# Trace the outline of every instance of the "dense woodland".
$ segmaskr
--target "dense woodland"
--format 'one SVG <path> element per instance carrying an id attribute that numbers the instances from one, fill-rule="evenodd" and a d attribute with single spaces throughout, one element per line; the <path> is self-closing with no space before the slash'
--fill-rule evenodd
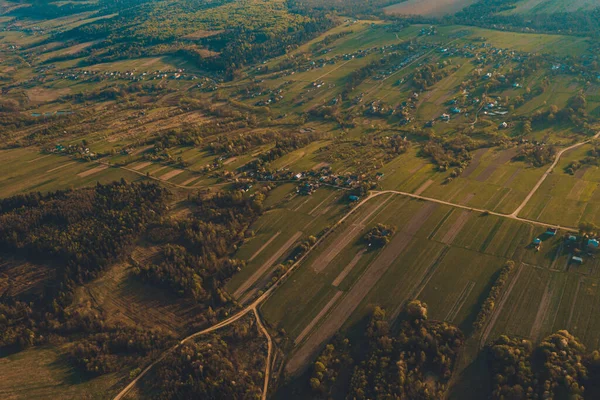
<path id="1" fill-rule="evenodd" d="M 39 290 L 15 296 L 3 295 L 0 299 L 0 348 L 22 349 L 33 345 L 56 341 L 69 336 L 75 343 L 70 357 L 74 364 L 90 375 L 94 375 L 118 370 L 128 358 L 150 355 L 154 350 L 161 349 L 174 338 L 159 331 L 147 331 L 125 326 L 106 323 L 103 313 L 85 306 L 72 305 L 73 291 L 80 285 L 90 281 L 113 263 L 125 257 L 136 239 L 144 232 L 147 226 L 159 220 L 167 208 L 168 192 L 155 184 L 130 184 L 122 181 L 78 190 L 59 191 L 47 194 L 34 193 L 7 198 L 0 201 L 0 249 L 7 254 L 43 265 L 51 271 Z M 10 282 L 8 287 L 2 289 L 5 294 L 10 291 Z"/>
<path id="2" fill-rule="evenodd" d="M 247 317 L 237 322 L 225 332 L 216 333 L 206 339 L 188 342 L 174 350 L 158 366 L 155 378 L 145 384 L 147 396 L 158 399 L 188 399 L 192 398 L 213 399 L 259 399 L 262 392 L 266 350 L 265 341 L 259 334 L 255 320 Z"/>
<path id="3" fill-rule="evenodd" d="M 166 289 L 181 297 L 188 297 L 215 306 L 223 305 L 229 301 L 229 296 L 222 288 L 225 282 L 245 265 L 242 261 L 230 257 L 237 245 L 251 234 L 248 227 L 262 213 L 264 194 L 259 192 L 252 197 L 241 191 L 219 193 L 211 197 L 192 196 L 189 201 L 193 212 L 192 216 L 183 220 L 173 222 L 168 220 L 151 227 L 147 238 L 162 247 L 159 262 L 155 263 L 136 265 L 135 274 L 143 281 Z"/>
<path id="4" fill-rule="evenodd" d="M 456 358 L 464 342 L 464 336 L 458 328 L 447 323 L 427 320 L 427 305 L 419 301 L 411 301 L 405 308 L 399 328 L 392 331 L 384 310 L 378 307 L 375 308 L 365 332 L 366 354 L 351 350 L 352 343 L 348 339 L 336 338 L 324 349 L 314 364 L 309 382 L 312 392 L 320 398 L 330 398 L 333 393 L 342 392 L 349 399 L 399 398 L 422 399 L 434 399 L 443 398 L 453 371 Z M 349 386 L 341 388 L 347 383 L 335 384 L 340 375 L 346 375 L 351 370 Z"/>

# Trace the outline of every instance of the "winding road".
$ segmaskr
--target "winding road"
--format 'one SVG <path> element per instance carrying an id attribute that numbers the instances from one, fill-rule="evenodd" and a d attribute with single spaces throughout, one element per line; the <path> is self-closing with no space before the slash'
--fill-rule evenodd
<path id="1" fill-rule="evenodd" d="M 179 342 L 179 344 L 165 351 L 154 361 L 150 364 L 113 399 L 120 400 L 155 366 L 159 363 L 169 354 L 183 344 L 198 337 L 214 332 L 237 321 L 249 313 L 254 312 L 259 329 L 267 337 L 268 351 L 266 362 L 264 387 L 261 399 L 266 400 L 270 375 L 271 361 L 273 349 L 272 339 L 260 318 L 258 308 L 277 288 L 283 284 L 305 259 L 316 248 L 339 226 L 366 203 L 376 197 L 387 194 L 394 194 L 404 196 L 423 201 L 436 203 L 456 208 L 478 212 L 528 223 L 536 226 L 557 228 L 572 232 L 579 231 L 574 227 L 567 227 L 542 222 L 519 217 L 518 215 L 531 199 L 547 177 L 553 170 L 559 162 L 562 155 L 571 150 L 586 144 L 600 137 L 600 131 L 593 138 L 577 143 L 558 152 L 553 163 L 539 180 L 516 210 L 510 214 L 503 214 L 488 210 L 476 208 L 406 192 L 391 190 L 373 191 L 346 214 L 330 229 L 315 242 L 288 270 L 278 281 L 250 304 L 234 315 L 208 328 L 190 335 Z"/>

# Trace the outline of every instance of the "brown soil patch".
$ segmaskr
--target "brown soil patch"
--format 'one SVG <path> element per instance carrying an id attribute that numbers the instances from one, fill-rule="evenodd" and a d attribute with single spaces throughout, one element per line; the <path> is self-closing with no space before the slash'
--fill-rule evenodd
<path id="1" fill-rule="evenodd" d="M 140 162 L 140 163 L 135 165 L 130 168 L 137 171 L 138 171 L 145 168 L 153 163 L 148 161 L 146 162 Z"/>
<path id="2" fill-rule="evenodd" d="M 48 266 L 30 263 L 16 260 L 0 258 L 0 296 L 4 295 L 15 296 L 27 293 L 35 294 L 39 294 L 43 291 L 44 283 L 49 279 L 54 276 L 54 270 Z"/>
<path id="3" fill-rule="evenodd" d="M 198 177 L 193 177 L 187 180 L 182 183 L 182 186 L 186 186 L 190 184 L 196 180 L 201 179 Z"/>
<path id="4" fill-rule="evenodd" d="M 420 186 L 414 193 L 414 194 L 418 196 L 422 194 L 434 181 L 430 179 L 429 179 Z"/>
<path id="5" fill-rule="evenodd" d="M 313 170 L 319 170 L 330 165 L 329 163 L 325 162 L 321 162 L 310 168 Z"/>
<path id="6" fill-rule="evenodd" d="M 446 233 L 442 239 L 442 242 L 446 244 L 451 244 L 467 222 L 471 215 L 470 211 L 463 210 L 459 216 L 450 229 Z"/>
<path id="7" fill-rule="evenodd" d="M 225 30 L 212 30 L 214 31 L 206 30 L 199 30 L 185 36 L 184 37 L 184 38 L 192 40 L 196 40 L 218 35 L 225 32 Z"/>
<path id="8" fill-rule="evenodd" d="M 47 173 L 51 173 L 59 170 L 71 165 L 75 164 L 77 162 L 69 162 L 64 164 L 47 171 Z"/>
<path id="9" fill-rule="evenodd" d="M 296 344 L 301 343 L 304 339 L 310 332 L 314 327 L 322 318 L 332 307 L 344 292 L 338 290 L 331 299 L 313 319 L 297 337 L 294 342 Z"/>
<path id="10" fill-rule="evenodd" d="M 158 173 L 168 168 L 168 166 L 162 166 L 156 169 L 157 170 L 149 171 L 151 175 L 155 176 Z"/>
<path id="11" fill-rule="evenodd" d="M 425 166 L 425 164 L 417 164 L 416 166 L 409 170 L 409 173 L 413 174 L 417 172 Z"/>
<path id="12" fill-rule="evenodd" d="M 461 176 L 464 178 L 468 178 L 477 168 L 479 166 L 481 157 L 489 150 L 486 148 L 482 148 L 475 151 L 473 157 L 470 162 L 468 166 L 464 170 Z"/>
<path id="13" fill-rule="evenodd" d="M 76 175 L 79 177 L 83 178 L 100 172 L 108 168 L 108 166 L 104 165 L 100 165 L 96 167 L 82 172 Z"/>
<path id="14" fill-rule="evenodd" d="M 173 170 L 168 172 L 160 177 L 161 180 L 168 180 L 184 172 L 184 170 L 182 170 L 176 169 L 178 170 Z"/>
<path id="15" fill-rule="evenodd" d="M 28 163 L 32 163 L 43 159 L 51 156 L 51 154 L 46 154 L 48 155 L 44 155 L 36 158 L 32 160 L 29 160 Z"/>
<path id="16" fill-rule="evenodd" d="M 574 175 L 576 178 L 581 179 L 583 178 L 586 172 L 589 168 L 589 166 L 584 166 L 576 171 Z"/>
<path id="17" fill-rule="evenodd" d="M 344 269 L 336 278 L 333 282 L 332 285 L 336 287 L 340 286 L 339 285 L 351 271 L 356 265 L 365 253 L 365 250 L 360 250 L 351 261 Z"/>
<path id="18" fill-rule="evenodd" d="M 298 231 L 288 239 L 288 241 L 282 246 L 259 268 L 233 293 L 234 298 L 239 299 L 243 293 L 247 291 L 251 287 L 275 264 L 277 260 L 283 256 L 301 236 L 303 232 Z"/>
<path id="19" fill-rule="evenodd" d="M 228 159 L 223 162 L 223 165 L 227 165 L 236 161 L 238 159 L 235 157 L 233 157 Z"/>
<path id="20" fill-rule="evenodd" d="M 34 87 L 36 88 L 27 89 L 26 94 L 30 101 L 38 103 L 50 102 L 55 100 L 59 98 L 64 95 L 71 93 L 71 88 L 54 89 L 50 89 L 39 87 Z"/>
<path id="21" fill-rule="evenodd" d="M 281 234 L 281 231 L 280 231 L 276 233 L 262 246 L 248 259 L 248 262 L 250 262 L 254 260 L 267 246 Z"/>
<path id="22" fill-rule="evenodd" d="M 350 224 L 342 234 L 338 235 L 336 239 L 327 249 L 311 266 L 314 271 L 319 273 L 323 271 L 335 257 L 340 254 L 342 250 L 358 236 L 364 227 L 364 225 L 369 218 L 373 215 L 386 203 L 392 198 L 388 197 L 387 199 L 379 203 L 375 202 L 368 210 L 363 218 L 358 223 Z"/>

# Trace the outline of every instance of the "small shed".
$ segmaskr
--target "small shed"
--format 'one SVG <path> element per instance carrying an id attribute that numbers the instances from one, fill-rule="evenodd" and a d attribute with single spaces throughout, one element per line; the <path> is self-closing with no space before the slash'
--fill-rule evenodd
<path id="1" fill-rule="evenodd" d="M 571 258 L 572 262 L 579 264 L 582 264 L 583 263 L 583 259 L 582 258 L 577 256 L 574 256 Z"/>
<path id="2" fill-rule="evenodd" d="M 596 239 L 590 239 L 587 241 L 587 245 L 589 248 L 598 249 L 600 245 L 600 242 Z"/>
<path id="3" fill-rule="evenodd" d="M 567 239 L 570 242 L 575 242 L 577 241 L 577 237 L 573 235 L 569 235 Z"/>
<path id="4" fill-rule="evenodd" d="M 556 228 L 549 228 L 551 227 L 547 228 L 546 233 L 547 235 L 554 236 L 557 234 L 558 229 Z"/>
<path id="5" fill-rule="evenodd" d="M 538 245 L 540 245 L 542 241 L 541 240 L 540 238 L 536 238 L 533 240 L 533 244 L 537 246 Z"/>
<path id="6" fill-rule="evenodd" d="M 355 202 L 359 200 L 359 197 L 355 195 L 351 195 L 348 197 L 351 202 Z"/>

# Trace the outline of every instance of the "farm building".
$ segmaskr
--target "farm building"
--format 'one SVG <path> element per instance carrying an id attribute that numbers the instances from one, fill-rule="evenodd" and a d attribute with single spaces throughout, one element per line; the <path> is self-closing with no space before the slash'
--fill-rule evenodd
<path id="1" fill-rule="evenodd" d="M 587 242 L 587 247 L 593 249 L 598 249 L 600 245 L 600 242 L 596 239 L 589 239 Z"/>
<path id="2" fill-rule="evenodd" d="M 549 228 L 546 230 L 546 234 L 550 236 L 555 236 L 557 233 L 558 229 L 556 228 Z"/>
<path id="3" fill-rule="evenodd" d="M 578 264 L 582 264 L 583 263 L 583 259 L 582 258 L 577 256 L 573 256 L 571 259 L 571 261 Z"/>

